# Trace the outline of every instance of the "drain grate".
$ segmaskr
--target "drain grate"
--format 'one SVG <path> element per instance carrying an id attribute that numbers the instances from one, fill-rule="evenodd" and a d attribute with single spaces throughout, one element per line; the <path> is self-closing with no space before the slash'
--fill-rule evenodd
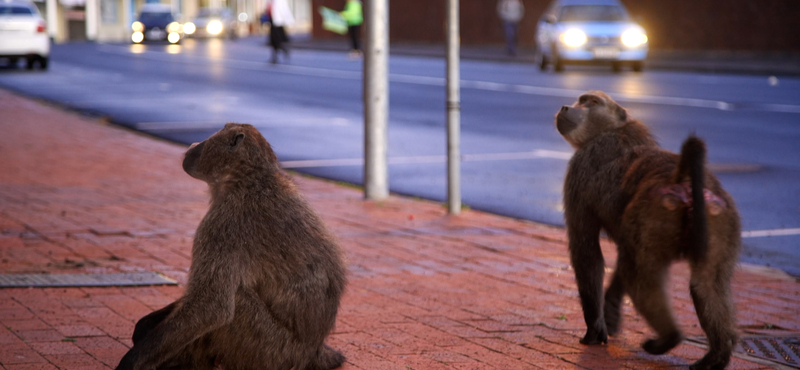
<path id="1" fill-rule="evenodd" d="M 129 286 L 170 285 L 178 285 L 175 281 L 153 272 L 138 272 L 133 273 L 91 274 L 0 274 L 0 288 L 33 287 L 96 287 Z"/>
<path id="2" fill-rule="evenodd" d="M 756 357 L 779 363 L 800 369 L 800 337 L 745 337 L 740 342 L 740 351 L 750 356 Z"/>

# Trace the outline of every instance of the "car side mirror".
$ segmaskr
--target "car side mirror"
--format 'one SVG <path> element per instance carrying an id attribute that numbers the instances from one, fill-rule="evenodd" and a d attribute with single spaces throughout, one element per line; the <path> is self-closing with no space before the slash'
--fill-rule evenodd
<path id="1" fill-rule="evenodd" d="M 557 20 L 555 16 L 556 15 L 549 14 L 551 15 L 547 15 L 545 19 L 545 22 L 549 24 L 554 24 L 558 21 Z"/>

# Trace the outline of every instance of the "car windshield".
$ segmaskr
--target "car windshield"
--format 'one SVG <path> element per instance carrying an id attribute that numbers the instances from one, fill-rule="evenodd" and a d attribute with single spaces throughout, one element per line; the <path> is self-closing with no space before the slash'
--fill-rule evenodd
<path id="1" fill-rule="evenodd" d="M 167 12 L 142 12 L 140 16 L 140 21 L 145 23 L 156 22 L 168 22 L 172 21 L 172 14 Z"/>
<path id="2" fill-rule="evenodd" d="M 559 18 L 559 21 L 564 22 L 595 21 L 626 21 L 626 16 L 625 12 L 620 6 L 600 5 L 577 5 L 573 6 L 564 6 L 561 10 Z"/>
<path id="3" fill-rule="evenodd" d="M 33 10 L 27 7 L 19 6 L 0 5 L 0 15 L 34 15 Z"/>

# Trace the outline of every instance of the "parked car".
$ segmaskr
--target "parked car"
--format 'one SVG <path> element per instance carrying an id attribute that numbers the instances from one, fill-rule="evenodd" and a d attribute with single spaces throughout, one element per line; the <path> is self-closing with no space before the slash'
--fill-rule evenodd
<path id="1" fill-rule="evenodd" d="M 147 41 L 167 41 L 172 44 L 176 44 L 180 42 L 183 37 L 182 27 L 173 14 L 170 5 L 166 4 L 152 3 L 142 5 L 136 21 L 132 23 L 131 28 L 132 32 L 131 37 L 131 41 L 138 44 Z"/>
<path id="2" fill-rule="evenodd" d="M 9 64 L 16 66 L 18 60 L 23 58 L 27 60 L 27 68 L 32 69 L 37 62 L 42 70 L 48 68 L 50 41 L 47 31 L 47 26 L 36 6 L 30 0 L 0 0 L 0 57 L 8 60 Z"/>
<path id="3" fill-rule="evenodd" d="M 238 21 L 234 17 L 230 9 L 226 8 L 216 8 L 206 7 L 199 10 L 197 17 L 190 22 L 187 22 L 184 26 L 185 33 L 194 37 L 222 37 L 237 38 Z"/>
<path id="4" fill-rule="evenodd" d="M 536 42 L 540 67 L 545 71 L 550 63 L 556 71 L 562 71 L 565 64 L 610 64 L 616 72 L 626 65 L 631 66 L 634 71 L 642 71 L 648 51 L 648 40 L 645 30 L 631 19 L 627 10 L 619 0 L 555 0 L 542 15 L 537 25 Z"/>

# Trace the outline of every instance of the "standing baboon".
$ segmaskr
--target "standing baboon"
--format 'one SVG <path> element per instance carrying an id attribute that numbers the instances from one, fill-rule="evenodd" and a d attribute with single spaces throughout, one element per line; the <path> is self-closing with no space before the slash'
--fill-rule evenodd
<path id="1" fill-rule="evenodd" d="M 224 369 L 326 370 L 338 367 L 344 362 L 344 356 L 322 343 L 332 329 L 346 282 L 343 255 L 334 237 L 296 189 L 290 178 L 281 170 L 277 158 L 268 143 L 255 128 L 249 125 L 231 123 L 205 141 L 190 146 L 182 165 L 188 174 L 209 184 L 211 199 L 210 209 L 197 229 L 192 252 L 192 261 L 185 295 L 170 305 L 146 316 L 137 323 L 133 337 L 134 345 L 122 359 L 117 369 L 209 369 L 221 364 Z"/>
<path id="2" fill-rule="evenodd" d="M 674 260 L 687 259 L 691 269 L 690 291 L 700 323 L 708 338 L 710 351 L 700 360 L 691 365 L 690 369 L 723 369 L 727 364 L 737 338 L 730 282 L 741 246 L 739 217 L 733 200 L 711 173 L 705 170 L 705 144 L 693 135 L 684 142 L 680 155 L 661 149 L 643 124 L 629 117 L 626 111 L 603 92 L 592 91 L 581 95 L 573 106 L 564 106 L 556 116 L 556 128 L 576 150 L 569 164 L 564 187 L 564 203 L 571 261 L 575 274 L 587 329 L 581 343 L 590 344 L 607 343 L 607 335 L 616 335 L 620 326 L 620 302 L 624 294 L 628 294 L 637 310 L 659 336 L 645 342 L 642 347 L 651 354 L 664 354 L 684 339 L 673 318 L 665 286 L 669 266 Z M 617 265 L 603 302 L 604 261 L 599 242 L 601 229 L 618 245 Z"/>

